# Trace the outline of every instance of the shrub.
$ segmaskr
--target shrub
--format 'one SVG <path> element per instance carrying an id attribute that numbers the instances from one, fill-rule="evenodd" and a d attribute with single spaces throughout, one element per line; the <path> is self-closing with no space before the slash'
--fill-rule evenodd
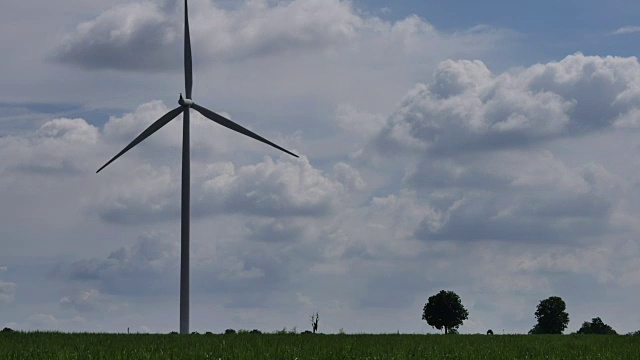
<path id="1" fill-rule="evenodd" d="M 249 333 L 254 334 L 262 334 L 262 332 L 261 331 L 257 329 L 254 329 Z"/>
<path id="2" fill-rule="evenodd" d="M 1 332 L 5 333 L 16 332 L 10 328 L 6 327 L 4 329 L 0 331 Z"/>
<path id="3" fill-rule="evenodd" d="M 487 335 L 493 335 L 494 334 L 492 330 L 490 328 L 487 332 Z"/>
<path id="4" fill-rule="evenodd" d="M 582 326 L 577 332 L 577 334 L 596 334 L 613 335 L 617 335 L 616 331 L 606 324 L 598 317 L 593 318 L 591 322 L 583 322 Z"/>
<path id="5" fill-rule="evenodd" d="M 226 329 L 224 334 L 228 335 L 231 334 L 236 334 L 236 331 L 233 329 Z"/>

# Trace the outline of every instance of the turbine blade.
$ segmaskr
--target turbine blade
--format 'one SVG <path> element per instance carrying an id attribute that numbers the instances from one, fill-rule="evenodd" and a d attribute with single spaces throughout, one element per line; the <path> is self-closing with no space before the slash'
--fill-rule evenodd
<path id="1" fill-rule="evenodd" d="M 185 18 L 184 41 L 184 60 L 185 80 L 185 84 L 186 98 L 191 100 L 192 96 L 192 88 L 193 84 L 192 73 L 192 59 L 190 37 L 187 0 L 185 0 Z"/>
<path id="2" fill-rule="evenodd" d="M 187 108 L 181 106 L 170 111 L 163 116 L 152 124 L 146 129 L 128 145 L 119 153 L 115 156 L 99 169 L 95 172 L 98 173 L 107 166 L 129 150 L 164 126 Z"/>
<path id="3" fill-rule="evenodd" d="M 222 116 L 212 111 L 205 108 L 194 103 L 191 107 L 199 112 L 206 117 L 215 122 L 223 126 L 240 133 L 262 142 L 276 148 L 293 156 L 297 158 L 299 156 L 291 152 L 260 136 L 245 128 Z"/>

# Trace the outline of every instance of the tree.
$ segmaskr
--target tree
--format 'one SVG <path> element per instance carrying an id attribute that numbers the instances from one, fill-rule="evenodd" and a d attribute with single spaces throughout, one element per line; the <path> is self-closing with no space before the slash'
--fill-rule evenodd
<path id="1" fill-rule="evenodd" d="M 316 333 L 318 328 L 319 316 L 317 312 L 316 313 L 311 315 L 311 319 L 313 334 L 315 334 Z"/>
<path id="2" fill-rule="evenodd" d="M 429 298 L 423 309 L 422 319 L 426 321 L 431 326 L 439 330 L 444 329 L 446 334 L 448 334 L 450 329 L 456 329 L 463 324 L 463 320 L 468 319 L 468 312 L 462 304 L 459 296 L 454 291 L 449 291 L 441 290 L 439 293 Z"/>
<path id="3" fill-rule="evenodd" d="M 583 322 L 582 326 L 577 332 L 577 334 L 597 334 L 614 335 L 618 333 L 608 325 L 603 322 L 599 317 L 597 317 L 592 319 L 591 323 L 587 322 Z"/>
<path id="4" fill-rule="evenodd" d="M 562 298 L 556 296 L 552 296 L 540 302 L 535 313 L 538 323 L 529 332 L 529 334 L 561 334 L 567 326 L 569 322 L 569 316 L 566 311 L 566 305 Z"/>

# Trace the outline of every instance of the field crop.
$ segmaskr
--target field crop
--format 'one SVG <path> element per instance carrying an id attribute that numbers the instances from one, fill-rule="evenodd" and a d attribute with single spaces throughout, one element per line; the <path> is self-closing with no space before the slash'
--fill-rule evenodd
<path id="1" fill-rule="evenodd" d="M 329 335 L 273 334 L 197 335 L 108 334 L 37 332 L 26 333 L 16 332 L 12 333 L 0 333 L 0 360 L 27 359 L 219 359 L 390 359 L 640 359 L 640 336 L 566 335 L 406 335 Z"/>

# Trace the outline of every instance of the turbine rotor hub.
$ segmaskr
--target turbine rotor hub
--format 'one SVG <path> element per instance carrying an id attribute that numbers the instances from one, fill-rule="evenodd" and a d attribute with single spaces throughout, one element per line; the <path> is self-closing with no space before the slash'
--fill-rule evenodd
<path id="1" fill-rule="evenodd" d="M 190 106 L 194 104 L 193 100 L 189 99 L 186 99 L 182 97 L 182 95 L 181 93 L 178 103 L 183 106 Z"/>

